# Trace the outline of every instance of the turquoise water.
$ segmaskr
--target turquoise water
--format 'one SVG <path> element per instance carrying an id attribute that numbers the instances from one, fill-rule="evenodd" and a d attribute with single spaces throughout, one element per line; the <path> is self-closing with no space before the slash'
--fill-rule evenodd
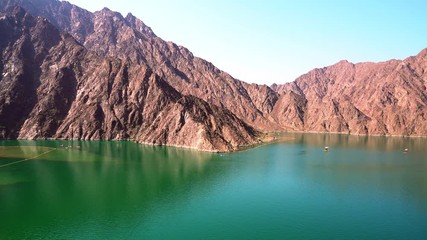
<path id="1" fill-rule="evenodd" d="M 316 134 L 286 134 L 286 141 L 232 154 L 213 154 L 175 148 L 144 146 L 130 142 L 0 141 L 0 146 L 22 146 L 16 149 L 0 147 L 0 166 L 26 159 L 30 160 L 0 167 L 0 239 L 426 239 L 427 232 L 427 140 L 423 138 L 395 138 Z M 30 158 L 51 150 L 43 147 L 56 147 L 57 149 L 35 158 Z M 322 152 L 325 145 L 330 146 L 331 152 Z M 408 147 L 408 154 L 402 151 Z M 65 149 L 69 144 L 73 148 Z"/>

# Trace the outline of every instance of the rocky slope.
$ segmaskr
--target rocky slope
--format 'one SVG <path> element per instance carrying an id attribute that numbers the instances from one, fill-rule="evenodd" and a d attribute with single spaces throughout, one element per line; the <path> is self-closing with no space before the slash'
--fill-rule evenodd
<path id="1" fill-rule="evenodd" d="M 280 96 L 272 112 L 272 116 L 283 126 L 291 129 L 303 131 L 340 132 L 358 134 L 399 135 L 416 136 L 427 136 L 427 49 L 425 49 L 416 56 L 401 60 L 393 60 L 377 63 L 362 63 L 354 64 L 343 60 L 333 66 L 313 70 L 291 83 L 273 86 Z"/>
<path id="2" fill-rule="evenodd" d="M 270 130 L 275 124 L 268 120 L 268 116 L 264 113 L 262 103 L 274 97 L 250 91 L 251 85 L 235 79 L 228 74 L 218 69 L 211 63 L 195 56 L 187 49 L 172 42 L 167 42 L 156 36 L 150 28 L 130 13 L 125 17 L 118 13 L 105 8 L 100 11 L 92 13 L 66 2 L 54 0 L 3 0 L 0 4 L 0 10 L 15 5 L 21 6 L 34 15 L 45 17 L 62 31 L 70 33 L 73 37 L 88 49 L 104 56 L 113 56 L 128 60 L 134 64 L 145 64 L 181 93 L 193 95 L 218 106 L 225 107 L 250 124 L 264 130 Z M 269 93 L 275 95 L 274 90 Z"/>
<path id="3" fill-rule="evenodd" d="M 34 15 L 46 17 L 57 29 L 71 35 L 85 54 L 97 59 L 95 64 L 86 58 L 75 60 L 79 55 L 67 55 L 62 60 L 51 56 L 43 69 L 39 54 L 35 65 L 26 69 L 35 68 L 28 75 L 35 79 L 36 83 L 26 80 L 21 85 L 30 84 L 28 89 L 24 89 L 14 97 L 28 96 L 25 101 L 13 104 L 22 105 L 23 112 L 30 114 L 33 109 L 32 103 L 40 96 L 34 93 L 34 89 L 38 90 L 37 80 L 48 64 L 55 65 L 56 61 L 87 62 L 86 67 L 77 74 L 73 67 L 60 74 L 59 78 L 68 79 L 78 75 L 80 79 L 90 79 L 99 86 L 97 92 L 97 103 L 101 106 L 103 114 L 120 105 L 125 109 L 114 110 L 107 118 L 114 127 L 100 124 L 89 127 L 102 129 L 101 133 L 93 134 L 98 138 L 130 138 L 145 142 L 158 143 L 163 135 L 157 133 L 171 124 L 162 124 L 172 119 L 178 119 L 186 109 L 171 107 L 168 118 L 158 118 L 157 130 L 144 133 L 148 136 L 154 131 L 156 136 L 144 140 L 134 129 L 139 127 L 129 127 L 128 117 L 134 116 L 128 112 L 137 111 L 144 112 L 142 108 L 129 109 L 129 99 L 119 94 L 118 99 L 126 99 L 125 104 L 109 100 L 113 86 L 127 89 L 129 82 L 148 72 L 169 89 L 175 90 L 173 96 L 180 95 L 179 99 L 192 99 L 193 104 L 183 104 L 196 107 L 215 119 L 215 123 L 203 121 L 202 126 L 211 142 L 223 139 L 223 144 L 232 143 L 230 148 L 254 142 L 256 132 L 244 123 L 264 131 L 286 130 L 299 131 L 337 132 L 359 134 L 427 136 L 426 106 L 427 68 L 426 49 L 416 56 L 401 61 L 395 60 L 379 63 L 363 63 L 355 64 L 343 61 L 332 66 L 313 70 L 291 83 L 270 86 L 250 84 L 238 80 L 217 68 L 209 62 L 195 56 L 186 48 L 160 39 L 148 26 L 131 14 L 124 17 L 119 13 L 106 9 L 92 13 L 64 1 L 50 0 L 2 0 L 0 4 L 0 10 L 16 5 L 21 6 Z M 70 103 L 74 95 L 80 96 L 77 91 L 69 96 L 60 93 L 70 100 L 60 106 L 66 110 L 58 110 L 59 116 L 55 126 L 65 122 L 73 126 L 79 119 L 69 119 L 61 116 L 68 114 L 73 109 L 86 104 L 86 100 Z M 3 117 L 12 125 L 0 126 L 5 136 L 31 137 L 19 131 L 20 118 L 12 114 Z M 60 135 L 56 130 L 54 136 L 69 137 L 80 131 L 74 126 L 65 130 L 59 127 Z M 187 135 L 175 135 L 161 143 L 195 146 L 186 142 L 170 142 Z M 3 69 L 10 53 L 4 53 L 0 69 L 6 75 L 10 70 L 10 63 Z M 31 62 L 34 54 L 22 49 L 23 62 Z M 116 79 L 120 79 L 117 74 L 123 74 L 134 77 L 114 85 Z M 233 124 L 237 124 L 233 131 L 233 139 L 224 137 Z M 78 85 L 81 91 L 94 88 L 91 84 L 84 85 Z M 60 84 L 71 84 L 66 81 L 58 81 L 55 86 L 60 89 L 65 87 Z M 168 98 L 171 102 L 183 106 L 176 98 Z M 97 113 L 99 108 L 93 107 L 90 111 Z M 15 107 L 5 108 L 13 113 Z M 91 120 L 91 124 L 97 122 L 96 117 Z M 120 115 L 121 111 L 131 115 Z M 25 126 L 35 125 L 32 121 Z M 143 95 L 150 92 L 141 90 Z M 218 132 L 216 126 L 227 126 L 219 128 Z M 125 130 L 116 130 L 119 126 Z M 126 94 L 134 90 L 128 89 Z M 10 97 L 3 101 L 11 101 Z M 142 79 L 151 79 L 147 76 Z M 89 137 L 83 134 L 83 138 Z"/>
<path id="4" fill-rule="evenodd" d="M 0 80 L 0 138 L 23 138 L 27 139 L 46 138 L 101 139 L 130 139 L 141 142 L 153 144 L 182 146 L 211 151 L 226 151 L 235 150 L 241 146 L 255 143 L 258 132 L 239 119 L 228 110 L 208 103 L 196 97 L 184 95 L 176 90 L 144 64 L 134 64 L 131 60 L 106 57 L 89 51 L 68 34 L 62 34 L 43 17 L 33 17 L 20 7 L 15 7 L 0 18 L 0 49 L 1 55 L 0 70 L 2 74 Z"/>

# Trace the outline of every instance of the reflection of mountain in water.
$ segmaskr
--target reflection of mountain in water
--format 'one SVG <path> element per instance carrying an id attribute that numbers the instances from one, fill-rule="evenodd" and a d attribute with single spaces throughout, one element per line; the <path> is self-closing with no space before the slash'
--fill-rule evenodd
<path id="1" fill-rule="evenodd" d="M 284 136 L 294 138 L 288 143 L 300 145 L 303 149 L 290 158 L 289 166 L 298 170 L 302 181 L 310 181 L 336 191 L 365 191 L 369 194 L 381 194 L 410 197 L 414 201 L 427 208 L 427 190 L 424 186 L 427 181 L 426 168 L 427 170 L 426 138 L 415 138 L 368 136 L 358 136 L 338 134 L 319 134 L 289 133 Z M 324 146 L 330 146 L 331 151 L 326 153 L 322 151 Z M 403 153 L 405 148 L 409 149 L 409 153 Z"/>
<path id="2" fill-rule="evenodd" d="M 322 147 L 327 146 L 345 148 L 359 148 L 368 150 L 389 151 L 402 151 L 406 148 L 414 152 L 422 152 L 425 148 L 425 143 L 427 138 L 419 137 L 396 137 L 374 136 L 359 135 L 337 134 L 308 133 L 307 133 L 283 133 L 284 136 L 289 139 L 293 139 L 293 142 L 309 146 Z"/>
<path id="3" fill-rule="evenodd" d="M 20 187 L 10 185 L 11 193 L 5 185 L 0 193 L 0 203 L 3 217 L 9 220 L 0 222 L 0 231 L 4 233 L 25 233 L 24 228 L 30 227 L 34 228 L 31 232 L 39 232 L 46 235 L 46 229 L 55 227 L 55 219 L 61 219 L 72 222 L 76 219 L 86 219 L 85 215 L 93 221 L 99 220 L 99 224 L 110 224 L 123 221 L 115 218 L 126 217 L 131 223 L 133 216 L 140 221 L 152 211 L 153 206 L 161 202 L 178 202 L 186 198 L 191 188 L 202 189 L 205 182 L 227 173 L 227 168 L 214 168 L 211 163 L 218 155 L 174 148 L 143 146 L 130 142 L 77 142 L 55 141 L 50 144 L 75 145 L 72 149 L 60 148 L 55 152 L 46 156 L 45 160 L 37 160 L 14 166 L 16 171 L 29 178 L 30 182 L 22 183 Z M 39 222 L 52 224 L 40 227 Z M 79 229 L 79 223 L 70 223 Z M 29 218 L 23 219 L 19 217 L 25 215 Z M 41 217 L 46 221 L 38 221 Z M 91 228 L 80 226 L 86 230 Z M 77 150 L 76 145 L 81 146 Z"/>
<path id="4" fill-rule="evenodd" d="M 250 150 L 223 155 L 202 153 L 173 148 L 143 146 L 130 142 L 6 141 L 13 144 L 58 147 L 58 150 L 40 159 L 0 169 L 0 178 L 3 171 L 12 176 L 24 176 L 26 181 L 0 186 L 0 216 L 8 221 L 0 221 L 0 234 L 11 239 L 83 239 L 92 238 L 103 239 L 279 239 L 283 236 L 290 239 L 333 239 L 339 236 L 361 239 L 407 239 L 418 239 L 426 234 L 427 212 L 427 191 L 425 187 L 427 161 L 422 139 L 360 137 L 340 135 L 310 134 L 293 134 L 283 136 L 287 141 L 263 146 Z M 406 154 L 401 151 L 404 144 L 411 150 Z M 330 145 L 331 151 L 323 152 L 324 145 Z"/>

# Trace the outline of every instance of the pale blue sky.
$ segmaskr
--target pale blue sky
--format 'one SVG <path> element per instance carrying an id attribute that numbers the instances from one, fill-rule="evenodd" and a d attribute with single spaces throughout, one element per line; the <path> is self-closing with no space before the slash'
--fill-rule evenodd
<path id="1" fill-rule="evenodd" d="M 112 0 L 101 1 L 71 0 L 70 2 L 92 11 L 100 10 L 105 6 L 126 15 L 130 11 L 153 29 L 157 36 L 189 48 L 195 55 L 205 59 L 239 79 L 244 81 L 267 84 L 288 82 L 314 68 L 327 66 L 344 59 L 354 62 L 375 61 L 382 61 L 394 58 L 399 59 L 416 54 L 427 46 L 427 0 L 421 0 L 310 0 L 291 1 L 279 0 L 143 0 L 134 1 Z"/>

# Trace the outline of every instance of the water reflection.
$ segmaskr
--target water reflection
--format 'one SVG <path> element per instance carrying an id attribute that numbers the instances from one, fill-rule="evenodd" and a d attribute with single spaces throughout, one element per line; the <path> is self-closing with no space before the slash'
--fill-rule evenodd
<path id="1" fill-rule="evenodd" d="M 0 221 L 0 238 L 4 236 L 13 239 L 103 239 L 207 239 L 314 239 L 419 239 L 427 233 L 427 154 L 424 148 L 426 140 L 419 138 L 393 138 L 354 136 L 330 134 L 301 134 L 293 133 L 283 136 L 287 141 L 264 146 L 246 151 L 221 155 L 174 148 L 146 146 L 127 142 L 41 141 L 0 141 L 0 145 L 11 145 L 56 147 L 56 150 L 38 159 L 0 169 L 0 183 L 4 179 L 5 184 L 0 184 L 0 216 L 8 221 Z M 329 152 L 322 151 L 325 145 L 331 146 Z M 408 153 L 401 152 L 405 148 L 410 148 Z"/>
<path id="2" fill-rule="evenodd" d="M 297 171 L 298 176 L 302 182 L 309 180 L 313 183 L 333 188 L 337 191 L 362 191 L 379 194 L 384 194 L 399 198 L 410 198 L 426 211 L 427 209 L 427 151 L 426 146 L 427 140 L 423 138 L 388 137 L 370 136 L 356 136 L 336 134 L 312 134 L 290 133 L 285 136 L 290 137 L 294 140 L 286 142 L 283 146 L 292 145 L 293 153 L 288 156 L 287 167 Z M 323 146 L 330 146 L 331 151 L 326 153 L 322 151 Z M 408 148 L 410 152 L 404 153 L 403 148 Z M 299 148 L 302 150 L 294 150 Z"/>
<path id="3" fill-rule="evenodd" d="M 284 136 L 289 139 L 293 139 L 292 142 L 311 146 L 319 147 L 330 146 L 333 151 L 333 147 L 346 148 L 361 148 L 365 150 L 384 151 L 402 151 L 406 148 L 408 148 L 409 152 L 414 151 L 416 152 L 425 151 L 427 138 L 419 137 L 395 137 L 373 136 L 338 134 L 302 133 L 285 133 Z"/>
<path id="4" fill-rule="evenodd" d="M 46 226 L 55 227 L 57 219 L 61 219 L 71 226 L 78 225 L 78 221 L 87 217 L 93 219 L 99 218 L 99 221 L 120 221 L 112 220 L 113 216 L 126 216 L 130 222 L 133 216 L 140 221 L 144 217 L 144 212 L 148 214 L 153 206 L 160 201 L 170 201 L 175 202 L 184 197 L 189 187 L 195 186 L 200 187 L 206 182 L 218 175 L 223 175 L 228 169 L 211 168 L 211 160 L 219 157 L 218 155 L 182 149 L 139 145 L 129 142 L 91 142 L 43 141 L 39 142 L 23 141 L 14 141 L 22 146 L 34 144 L 57 147 L 57 150 L 39 159 L 12 166 L 7 169 L 0 170 L 0 177 L 7 171 L 3 176 L 10 176 L 10 172 L 20 172 L 28 181 L 16 184 L 0 186 L 0 215 L 9 221 L 0 221 L 0 232 L 7 233 L 11 235 L 28 232 L 28 227 L 34 228 L 31 232 L 39 234 L 45 234 Z M 20 235 L 15 238 L 29 237 Z M 65 149 L 66 145 L 72 148 Z"/>

